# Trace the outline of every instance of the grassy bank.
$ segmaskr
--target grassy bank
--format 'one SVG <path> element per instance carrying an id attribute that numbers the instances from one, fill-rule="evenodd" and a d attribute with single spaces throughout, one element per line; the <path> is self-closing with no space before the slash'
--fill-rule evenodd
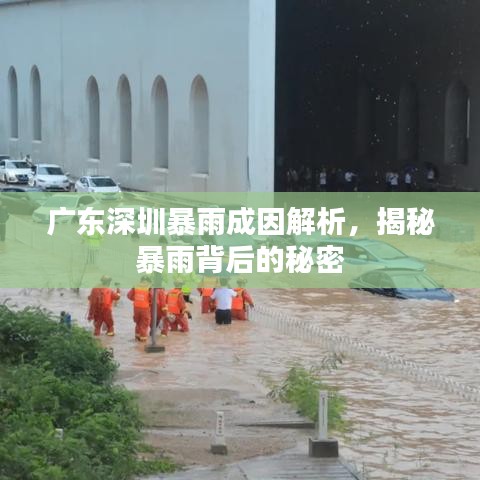
<path id="1" fill-rule="evenodd" d="M 19 312 L 14 312 L 1 305 L 0 317 L 0 480 L 126 480 L 142 474 L 172 471 L 175 466 L 167 460 L 154 458 L 142 442 L 140 417 L 135 398 L 124 388 L 113 385 L 113 378 L 117 368 L 110 352 L 104 349 L 83 329 L 61 326 L 45 312 L 27 309 Z M 151 460 L 143 459 L 150 454 Z"/>

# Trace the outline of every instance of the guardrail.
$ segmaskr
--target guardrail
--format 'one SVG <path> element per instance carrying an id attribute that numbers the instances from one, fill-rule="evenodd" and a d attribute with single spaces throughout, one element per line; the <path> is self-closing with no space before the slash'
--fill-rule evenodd
<path id="1" fill-rule="evenodd" d="M 313 343 L 319 344 L 323 347 L 336 353 L 342 353 L 361 360 L 372 361 L 376 363 L 381 367 L 401 374 L 411 379 L 425 383 L 472 402 L 480 403 L 480 389 L 463 383 L 414 362 L 402 358 L 368 344 L 356 340 L 348 336 L 336 334 L 319 326 L 307 321 L 293 318 L 284 314 L 262 306 L 256 306 L 250 312 L 250 319 L 254 322 L 278 330 L 282 333 Z"/>

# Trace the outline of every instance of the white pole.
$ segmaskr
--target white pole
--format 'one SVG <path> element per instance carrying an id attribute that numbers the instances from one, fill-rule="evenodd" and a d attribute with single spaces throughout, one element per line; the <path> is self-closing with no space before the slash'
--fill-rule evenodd
<path id="1" fill-rule="evenodd" d="M 225 445 L 224 419 L 224 412 L 218 410 L 217 415 L 216 425 L 215 440 L 215 444 L 218 445 Z"/>
<path id="2" fill-rule="evenodd" d="M 319 391 L 319 400 L 318 423 L 318 440 L 328 440 L 328 391 Z"/>

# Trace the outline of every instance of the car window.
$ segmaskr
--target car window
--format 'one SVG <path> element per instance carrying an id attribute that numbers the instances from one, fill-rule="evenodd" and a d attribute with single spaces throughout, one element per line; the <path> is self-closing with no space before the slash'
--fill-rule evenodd
<path id="1" fill-rule="evenodd" d="M 392 277 L 396 287 L 402 289 L 427 289 L 440 288 L 433 280 L 426 276 L 416 274 L 418 275 L 400 275 Z"/>
<path id="2" fill-rule="evenodd" d="M 5 162 L 4 161 L 0 161 L 0 168 L 4 168 L 5 164 Z"/>
<path id="3" fill-rule="evenodd" d="M 372 254 L 380 259 L 385 260 L 392 260 L 407 257 L 404 253 L 399 250 L 388 244 L 379 242 L 374 244 L 368 245 L 368 249 Z"/>
<path id="4" fill-rule="evenodd" d="M 38 174 L 41 175 L 65 175 L 60 167 L 39 167 L 38 170 Z"/>
<path id="5" fill-rule="evenodd" d="M 378 273 L 378 285 L 382 288 L 395 288 L 395 286 L 394 282 L 390 276 L 383 273 Z"/>
<path id="6" fill-rule="evenodd" d="M 364 281 L 372 285 L 373 286 L 379 286 L 380 284 L 380 280 L 381 280 L 379 272 L 372 272 L 365 274 L 363 277 Z"/>
<path id="7" fill-rule="evenodd" d="M 12 161 L 8 164 L 13 168 L 22 169 L 30 169 L 30 167 L 26 162 L 20 161 Z"/>
<path id="8" fill-rule="evenodd" d="M 111 178 L 107 177 L 101 177 L 99 178 L 91 178 L 90 180 L 94 187 L 114 187 L 117 185 L 116 184 Z"/>

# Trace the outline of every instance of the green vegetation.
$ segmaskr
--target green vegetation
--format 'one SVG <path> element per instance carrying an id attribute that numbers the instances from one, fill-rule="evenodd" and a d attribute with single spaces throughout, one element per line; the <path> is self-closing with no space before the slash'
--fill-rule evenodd
<path id="1" fill-rule="evenodd" d="M 343 417 L 346 407 L 346 399 L 335 389 L 324 384 L 321 379 L 321 371 L 312 368 L 308 370 L 299 365 L 294 365 L 289 370 L 285 379 L 281 384 L 274 386 L 270 393 L 270 397 L 294 405 L 297 409 L 299 414 L 314 421 L 318 421 L 318 412 L 319 390 L 329 390 L 328 413 L 329 429 L 344 432 L 348 430 L 349 424 Z"/>
<path id="2" fill-rule="evenodd" d="M 123 388 L 113 385 L 113 378 L 117 367 L 110 352 L 104 349 L 86 332 L 79 328 L 69 329 L 51 318 L 47 312 L 30 309 L 15 313 L 4 306 L 0 306 L 0 480 L 119 480 L 131 478 L 135 475 L 173 471 L 174 465 L 167 460 L 141 458 L 152 453 L 141 441 L 141 420 L 134 396 Z M 63 429 L 63 437 L 56 429 Z"/>

